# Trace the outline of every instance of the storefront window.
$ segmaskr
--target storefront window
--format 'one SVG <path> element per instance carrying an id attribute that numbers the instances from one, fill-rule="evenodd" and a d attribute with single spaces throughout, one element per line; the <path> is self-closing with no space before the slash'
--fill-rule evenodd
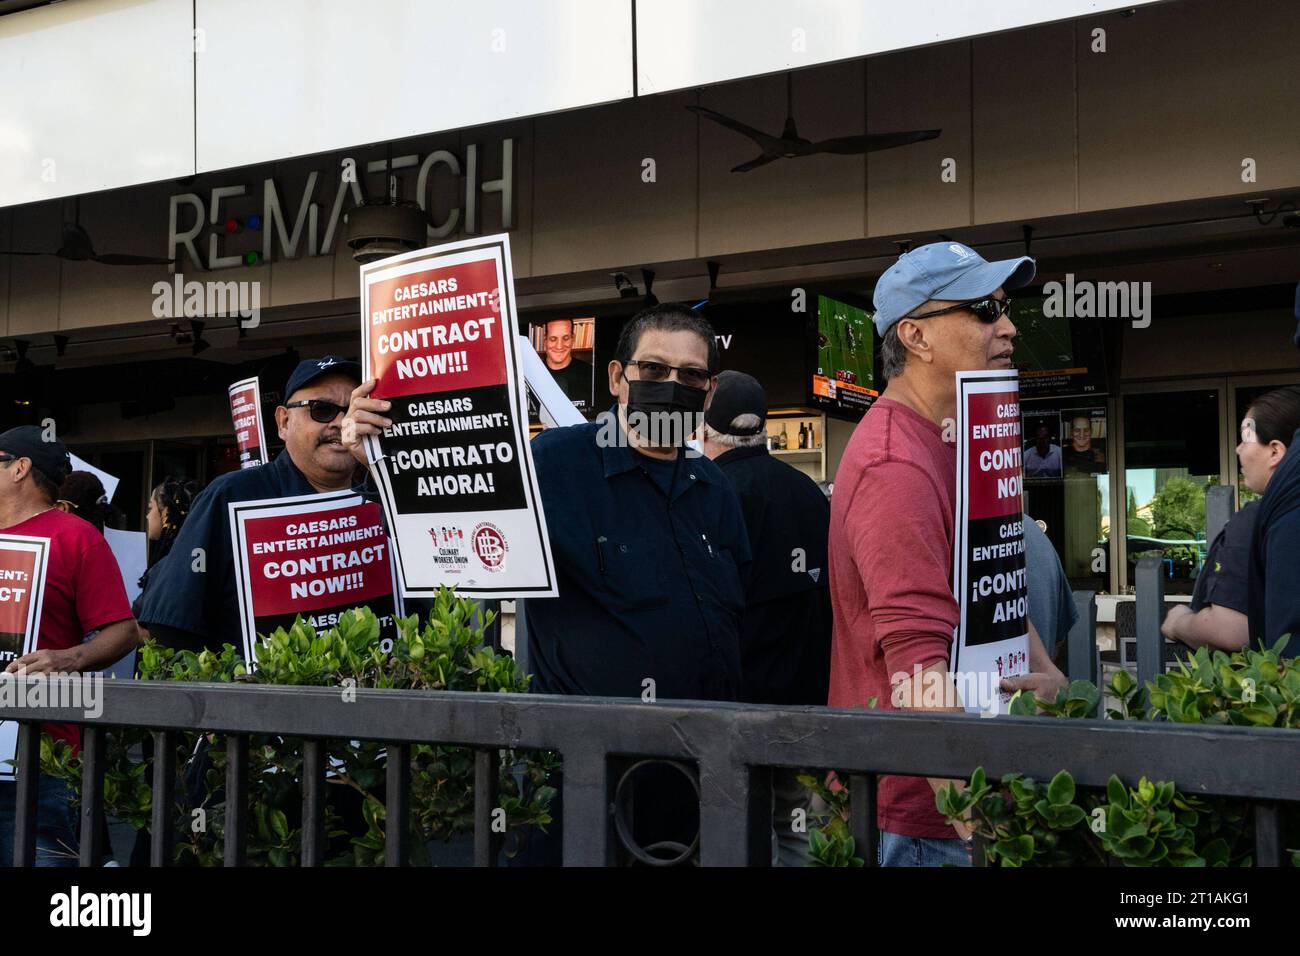
<path id="1" fill-rule="evenodd" d="M 1137 559 L 1151 554 L 1163 559 L 1166 591 L 1170 593 L 1190 593 L 1207 552 L 1205 496 L 1208 486 L 1219 483 L 1219 391 L 1204 389 L 1125 396 L 1123 403 L 1128 580 L 1132 584 Z"/>
<path id="2" fill-rule="evenodd" d="M 1107 420 L 1106 406 L 1095 398 L 1068 398 L 1045 402 L 1022 403 L 1024 444 L 1025 508 L 1030 517 L 1046 525 L 1045 533 L 1055 547 L 1073 587 L 1103 591 L 1109 588 L 1110 538 L 1109 468 L 1106 454 Z"/>

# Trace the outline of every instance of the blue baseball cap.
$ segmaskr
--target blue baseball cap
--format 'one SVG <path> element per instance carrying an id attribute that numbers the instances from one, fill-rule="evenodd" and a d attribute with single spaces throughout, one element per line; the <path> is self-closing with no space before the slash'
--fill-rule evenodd
<path id="1" fill-rule="evenodd" d="M 893 324 L 929 300 L 966 301 L 982 299 L 1001 288 L 1008 291 L 1024 286 L 1032 280 L 1036 271 L 1035 261 L 1028 256 L 989 262 L 968 246 L 955 242 L 938 242 L 921 246 L 902 255 L 879 279 L 873 293 L 876 329 L 882 338 Z"/>
<path id="2" fill-rule="evenodd" d="M 329 374 L 343 374 L 353 379 L 360 385 L 362 372 L 359 363 L 337 356 L 327 355 L 317 359 L 311 359 L 300 362 L 288 379 L 284 394 L 284 402 L 290 401 L 294 393 L 317 379 Z"/>

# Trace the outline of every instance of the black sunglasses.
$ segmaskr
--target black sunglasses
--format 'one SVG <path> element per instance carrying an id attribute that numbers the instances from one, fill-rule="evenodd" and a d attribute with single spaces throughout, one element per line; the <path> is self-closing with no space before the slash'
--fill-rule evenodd
<path id="1" fill-rule="evenodd" d="M 285 408 L 291 408 L 309 406 L 312 420 L 321 424 L 329 424 L 341 413 L 346 413 L 347 407 L 322 399 L 309 399 L 286 404 Z"/>
<path id="2" fill-rule="evenodd" d="M 982 299 L 959 303 L 949 307 L 931 312 L 918 315 L 908 315 L 903 317 L 913 319 L 923 319 L 961 311 L 971 311 L 983 324 L 995 324 L 1003 315 L 1009 315 L 1011 310 L 1011 298 L 998 299 L 991 297 Z"/>
<path id="3" fill-rule="evenodd" d="M 708 370 L 697 367 L 677 367 L 658 362 L 629 360 L 626 365 L 639 367 L 641 380 L 656 382 L 666 381 L 674 370 L 678 373 L 678 381 L 689 387 L 703 389 L 708 387 L 711 377 Z"/>

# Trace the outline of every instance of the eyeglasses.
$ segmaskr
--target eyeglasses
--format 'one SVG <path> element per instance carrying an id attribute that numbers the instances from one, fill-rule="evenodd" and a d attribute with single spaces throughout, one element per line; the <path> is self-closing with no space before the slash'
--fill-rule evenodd
<path id="1" fill-rule="evenodd" d="M 11 455 L 6 453 L 0 454 L 0 463 L 7 464 L 19 460 L 18 456 Z"/>
<path id="2" fill-rule="evenodd" d="M 309 406 L 312 420 L 321 424 L 329 424 L 341 413 L 346 413 L 347 407 L 322 399 L 310 399 L 286 404 L 285 407 L 290 409 L 300 407 Z"/>
<path id="3" fill-rule="evenodd" d="M 988 298 L 964 302 L 942 309 L 918 315 L 909 315 L 904 318 L 917 319 L 923 319 L 966 310 L 971 311 L 984 324 L 994 324 L 1004 315 L 1010 315 L 1012 301 L 1008 298 L 998 299 L 989 296 Z"/>
<path id="4" fill-rule="evenodd" d="M 709 370 L 696 367 L 677 367 L 658 362 L 629 360 L 626 365 L 639 367 L 641 380 L 656 382 L 666 381 L 674 370 L 678 373 L 678 381 L 689 387 L 703 389 L 708 387 L 711 377 Z"/>

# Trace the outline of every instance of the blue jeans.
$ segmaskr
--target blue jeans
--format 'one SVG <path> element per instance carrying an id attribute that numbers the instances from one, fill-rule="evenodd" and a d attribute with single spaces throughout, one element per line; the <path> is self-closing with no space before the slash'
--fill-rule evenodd
<path id="1" fill-rule="evenodd" d="M 906 836 L 881 830 L 877 858 L 878 864 L 885 867 L 937 867 L 948 865 L 967 867 L 971 865 L 971 858 L 965 842 L 958 838 L 922 838 Z"/>
<path id="2" fill-rule="evenodd" d="M 78 841 L 75 815 L 72 808 L 72 793 L 67 784 L 61 779 L 41 774 L 39 778 L 37 800 L 37 827 L 35 865 L 39 867 L 74 867 L 78 865 Z M 13 862 L 16 813 L 16 782 L 2 782 L 0 786 L 0 867 L 11 867 Z"/>

